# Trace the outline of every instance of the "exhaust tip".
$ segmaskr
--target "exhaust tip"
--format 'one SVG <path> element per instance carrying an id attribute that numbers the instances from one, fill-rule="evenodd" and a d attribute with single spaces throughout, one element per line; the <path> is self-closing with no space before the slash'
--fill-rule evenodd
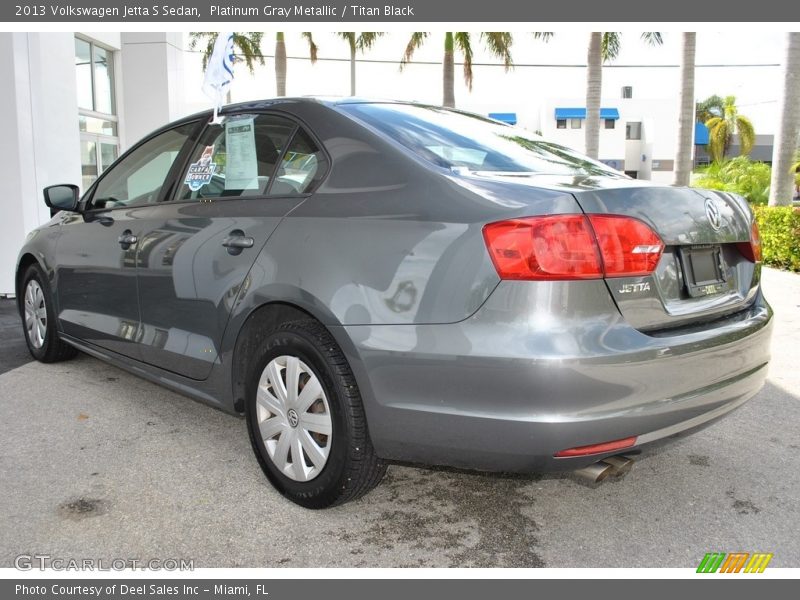
<path id="1" fill-rule="evenodd" d="M 573 473 L 581 479 L 590 483 L 599 483 L 601 482 L 614 472 L 614 467 L 607 463 L 601 461 L 573 471 Z"/>
<path id="2" fill-rule="evenodd" d="M 594 484 L 600 483 L 610 476 L 617 477 L 621 477 L 627 474 L 631 469 L 635 461 L 627 456 L 618 455 L 605 458 L 602 460 L 572 472 L 584 481 Z"/>

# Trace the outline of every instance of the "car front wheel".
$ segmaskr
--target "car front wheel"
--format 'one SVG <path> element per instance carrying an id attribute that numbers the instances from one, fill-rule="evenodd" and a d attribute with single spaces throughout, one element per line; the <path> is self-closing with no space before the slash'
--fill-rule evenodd
<path id="1" fill-rule="evenodd" d="M 369 438 L 363 406 L 355 379 L 344 355 L 326 328 L 313 319 L 285 323 L 264 339 L 251 361 L 248 380 L 246 415 L 251 442 L 262 469 L 273 485 L 290 500 L 307 508 L 324 508 L 359 498 L 379 483 L 386 471 L 386 464 L 376 456 Z"/>
<path id="2" fill-rule="evenodd" d="M 30 353 L 36 360 L 47 363 L 65 360 L 74 357 L 77 353 L 76 349 L 59 339 L 57 334 L 55 314 L 49 287 L 44 273 L 38 265 L 31 265 L 23 276 L 21 311 L 26 342 Z"/>

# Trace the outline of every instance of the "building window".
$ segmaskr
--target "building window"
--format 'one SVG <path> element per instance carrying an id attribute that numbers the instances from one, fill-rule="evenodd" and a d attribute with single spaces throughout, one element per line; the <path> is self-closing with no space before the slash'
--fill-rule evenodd
<path id="1" fill-rule="evenodd" d="M 627 122 L 626 125 L 626 140 L 641 140 L 641 122 Z"/>
<path id="2" fill-rule="evenodd" d="M 581 129 L 582 125 L 582 119 L 578 118 L 574 118 L 570 119 L 570 128 L 573 129 Z"/>
<path id="3" fill-rule="evenodd" d="M 79 109 L 78 120 L 80 135 L 80 146 L 82 170 L 82 189 L 87 189 L 102 172 L 106 168 L 117 158 L 119 150 L 118 127 L 115 106 L 115 83 L 113 67 L 113 52 L 84 39 L 75 37 L 75 61 L 78 105 Z"/>
<path id="4" fill-rule="evenodd" d="M 623 87 L 622 88 L 622 93 L 621 95 L 623 99 L 631 99 L 633 94 L 633 90 L 632 86 L 625 86 Z"/>
<path id="5" fill-rule="evenodd" d="M 567 120 L 565 119 L 557 119 L 557 124 L 556 122 L 557 129 L 566 129 L 567 127 Z"/>
<path id="6" fill-rule="evenodd" d="M 617 122 L 613 119 L 605 119 L 604 122 L 604 128 L 607 129 L 615 129 L 615 122 Z"/>

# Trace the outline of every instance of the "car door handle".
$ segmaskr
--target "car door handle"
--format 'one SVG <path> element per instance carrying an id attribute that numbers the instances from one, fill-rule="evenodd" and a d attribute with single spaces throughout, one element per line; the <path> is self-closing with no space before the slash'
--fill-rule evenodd
<path id="1" fill-rule="evenodd" d="M 222 245 L 228 249 L 228 253 L 232 255 L 237 255 L 241 253 L 243 249 L 250 248 L 254 246 L 254 239 L 245 235 L 243 231 L 239 230 L 234 230 L 223 240 Z"/>
<path id="2" fill-rule="evenodd" d="M 126 230 L 119 236 L 118 241 L 122 248 L 126 250 L 132 245 L 137 243 L 138 239 L 136 235 L 132 234 L 131 230 Z"/>

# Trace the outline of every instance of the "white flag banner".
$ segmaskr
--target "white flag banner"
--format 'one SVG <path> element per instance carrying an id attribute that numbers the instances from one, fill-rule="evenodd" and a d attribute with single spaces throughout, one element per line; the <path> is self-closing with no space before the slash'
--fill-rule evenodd
<path id="1" fill-rule="evenodd" d="M 214 120 L 216 120 L 216 113 L 223 103 L 223 98 L 230 86 L 233 76 L 234 49 L 232 32 L 220 32 L 217 37 L 212 54 L 208 62 L 202 87 L 202 91 L 214 102 Z"/>

